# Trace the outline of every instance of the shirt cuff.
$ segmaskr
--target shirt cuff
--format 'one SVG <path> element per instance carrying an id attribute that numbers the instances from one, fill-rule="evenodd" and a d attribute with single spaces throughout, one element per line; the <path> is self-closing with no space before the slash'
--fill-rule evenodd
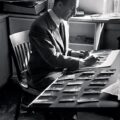
<path id="1" fill-rule="evenodd" d="M 84 66 L 85 68 L 85 64 L 83 63 L 85 63 L 83 59 L 80 59 L 79 64 L 79 69 L 83 68 Z"/>

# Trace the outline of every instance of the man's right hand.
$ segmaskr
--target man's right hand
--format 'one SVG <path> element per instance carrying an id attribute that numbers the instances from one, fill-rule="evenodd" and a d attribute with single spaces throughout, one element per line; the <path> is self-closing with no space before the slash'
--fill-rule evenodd
<path id="1" fill-rule="evenodd" d="M 84 65 L 86 66 L 90 66 L 94 64 L 95 62 L 96 64 L 96 61 L 100 60 L 96 57 L 92 55 L 90 56 L 88 56 L 88 57 L 84 59 Z"/>

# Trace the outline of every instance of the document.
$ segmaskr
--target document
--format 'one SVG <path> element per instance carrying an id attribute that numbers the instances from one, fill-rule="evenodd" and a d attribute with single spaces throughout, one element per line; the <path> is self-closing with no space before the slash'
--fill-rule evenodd
<path id="1" fill-rule="evenodd" d="M 111 67 L 114 62 L 115 61 L 117 57 L 120 52 L 119 50 L 113 50 L 111 51 L 105 51 L 99 52 L 99 51 L 95 53 L 91 53 L 91 55 L 93 55 L 97 57 L 99 57 L 99 61 L 98 61 L 94 64 L 91 66 L 81 68 L 81 70 L 86 70 L 96 68 L 102 68 Z"/>
<path id="2" fill-rule="evenodd" d="M 112 84 L 101 91 L 101 93 L 106 92 L 104 93 L 109 93 L 109 94 L 118 96 L 118 100 L 120 100 L 120 81 L 115 82 L 114 84 Z"/>

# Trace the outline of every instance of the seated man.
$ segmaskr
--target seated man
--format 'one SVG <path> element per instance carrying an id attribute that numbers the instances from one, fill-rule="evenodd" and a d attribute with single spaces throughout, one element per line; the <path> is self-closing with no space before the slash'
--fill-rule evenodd
<path id="1" fill-rule="evenodd" d="M 31 81 L 29 81 L 29 84 L 37 89 L 42 90 L 48 86 L 51 82 L 53 82 L 55 75 L 54 71 L 63 71 L 64 69 L 71 70 L 76 70 L 81 68 L 87 66 L 94 64 L 97 60 L 95 57 L 91 57 L 87 59 L 83 59 L 87 56 L 88 56 L 88 52 L 84 51 L 75 51 L 68 48 L 69 44 L 69 27 L 67 22 L 70 17 L 75 14 L 76 0 L 55 0 L 54 5 L 52 10 L 46 12 L 35 20 L 31 27 L 29 35 L 30 39 L 31 47 L 32 52 L 31 52 L 29 64 L 29 72 L 31 76 Z M 48 76 L 47 78 L 45 77 Z"/>

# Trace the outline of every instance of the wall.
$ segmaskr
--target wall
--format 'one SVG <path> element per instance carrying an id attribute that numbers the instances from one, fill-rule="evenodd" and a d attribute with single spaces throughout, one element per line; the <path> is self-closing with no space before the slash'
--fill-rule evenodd
<path id="1" fill-rule="evenodd" d="M 104 31 L 103 38 L 103 48 L 108 49 L 114 49 L 112 50 L 117 49 L 118 49 L 119 43 L 117 39 L 119 36 L 120 38 L 120 24 L 118 23 L 110 23 L 106 24 Z"/>
<path id="2" fill-rule="evenodd" d="M 2 87 L 7 81 L 10 74 L 9 71 L 10 73 L 9 69 L 10 71 L 9 66 L 9 57 L 8 53 L 9 55 L 8 44 L 8 38 L 7 29 L 6 22 L 4 17 L 0 15 L 0 87 Z"/>
<path id="3" fill-rule="evenodd" d="M 81 8 L 84 12 L 85 10 L 85 13 L 109 13 L 113 12 L 113 1 L 115 0 L 96 0 L 98 1 L 94 0 L 79 0 L 79 4 L 80 10 Z"/>

